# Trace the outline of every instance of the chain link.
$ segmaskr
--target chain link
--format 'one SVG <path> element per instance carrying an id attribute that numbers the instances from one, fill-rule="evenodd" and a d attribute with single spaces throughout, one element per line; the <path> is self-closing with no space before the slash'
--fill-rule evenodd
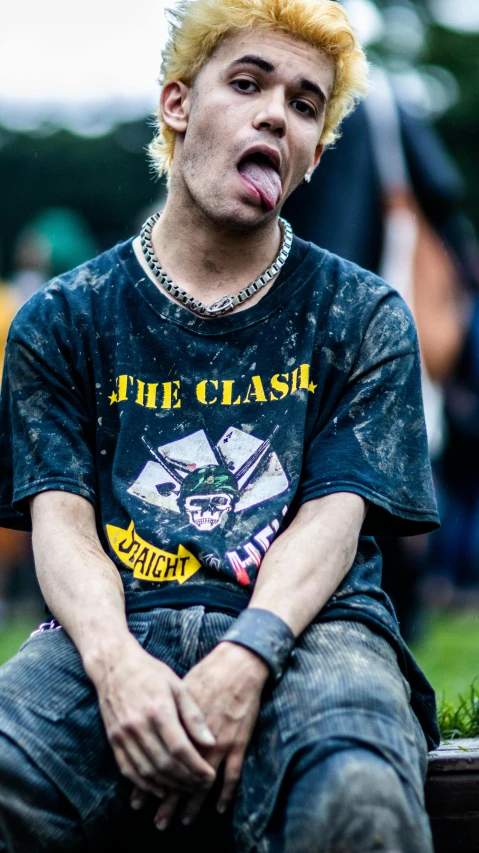
<path id="1" fill-rule="evenodd" d="M 184 290 L 173 282 L 161 266 L 153 248 L 152 239 L 152 231 L 162 212 L 158 212 L 149 217 L 142 227 L 140 235 L 141 246 L 146 262 L 160 284 L 173 298 L 201 317 L 216 317 L 227 313 L 251 297 L 269 282 L 279 271 L 283 267 L 291 248 L 293 237 L 291 225 L 283 218 L 279 220 L 283 229 L 283 241 L 279 254 L 269 268 L 256 279 L 234 296 L 226 295 L 208 306 L 191 296 Z"/>

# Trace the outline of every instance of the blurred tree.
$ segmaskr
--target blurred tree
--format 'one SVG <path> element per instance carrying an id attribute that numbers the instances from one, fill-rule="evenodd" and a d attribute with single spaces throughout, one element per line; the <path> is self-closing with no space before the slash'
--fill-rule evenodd
<path id="1" fill-rule="evenodd" d="M 144 148 L 152 135 L 146 121 L 120 126 L 108 135 L 98 138 L 84 138 L 62 130 L 47 135 L 16 133 L 4 129 L 0 130 L 0 185 L 2 189 L 2 203 L 0 207 L 0 255 L 3 260 L 3 276 L 12 272 L 14 241 L 25 224 L 47 207 L 71 207 L 84 216 L 102 249 L 121 239 L 125 239 L 137 225 L 136 218 L 141 210 L 152 205 L 162 186 L 155 182 L 149 171 Z"/>
<path id="2" fill-rule="evenodd" d="M 16 133 L 0 127 L 0 185 L 2 189 L 0 212 L 0 256 L 3 265 L 0 274 L 8 275 L 12 269 L 14 241 L 25 223 L 46 207 L 72 207 L 85 217 L 100 247 L 104 248 L 138 229 L 138 212 L 155 204 L 163 189 L 150 174 L 144 150 L 153 132 L 145 117 L 144 121 L 120 125 L 103 137 L 84 138 L 66 131 L 40 127 L 36 133 Z M 385 63 L 393 74 L 402 95 L 410 100 L 412 109 L 425 111 L 434 117 L 452 155 L 457 161 L 466 179 L 467 189 L 466 211 L 479 231 L 479 163 L 476 154 L 479 142 L 478 80 L 479 76 L 479 32 L 461 32 L 439 25 L 436 11 L 441 0 L 342 0 L 356 15 L 358 30 L 370 30 L 369 51 L 372 59 Z M 452 6 L 462 7 L 479 0 L 448 0 Z"/>
<path id="3" fill-rule="evenodd" d="M 479 33 L 458 33 L 439 26 L 432 26 L 429 33 L 428 50 L 428 61 L 442 66 L 450 70 L 456 78 L 460 94 L 455 104 L 443 115 L 438 118 L 437 125 L 449 150 L 459 163 L 467 183 L 467 189 L 465 210 L 471 218 L 477 230 L 479 230 L 479 162 L 477 156 L 479 141 Z"/>

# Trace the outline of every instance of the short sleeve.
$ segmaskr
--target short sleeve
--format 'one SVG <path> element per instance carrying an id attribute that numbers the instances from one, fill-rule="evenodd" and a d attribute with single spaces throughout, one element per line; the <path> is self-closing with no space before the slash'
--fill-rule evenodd
<path id="1" fill-rule="evenodd" d="M 378 536 L 407 536 L 430 531 L 438 527 L 439 522 L 432 481 L 422 400 L 420 359 L 415 328 L 407 308 L 395 294 L 379 306 L 365 332 L 356 360 L 333 409 L 324 424 L 320 424 L 306 451 L 298 496 L 301 503 L 338 491 L 347 491 L 359 494 L 370 502 L 362 534 Z M 395 311 L 395 299 L 402 307 Z"/>
<path id="2" fill-rule="evenodd" d="M 0 525 L 26 530 L 32 528 L 27 498 L 39 492 L 52 489 L 73 492 L 88 499 L 95 505 L 96 483 L 91 425 L 86 396 L 84 379 L 75 367 L 78 351 L 72 351 L 72 336 L 63 323 L 56 322 L 50 310 L 51 322 L 42 312 L 41 293 L 30 300 L 14 321 L 7 344 L 0 400 Z"/>

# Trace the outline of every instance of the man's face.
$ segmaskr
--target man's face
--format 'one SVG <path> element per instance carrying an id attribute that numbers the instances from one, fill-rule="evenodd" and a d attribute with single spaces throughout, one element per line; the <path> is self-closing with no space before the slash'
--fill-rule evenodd
<path id="1" fill-rule="evenodd" d="M 184 104 L 186 131 L 177 135 L 172 177 L 172 189 L 181 181 L 193 201 L 208 218 L 224 227 L 243 230 L 264 224 L 275 217 L 285 200 L 318 161 L 322 150 L 319 141 L 324 123 L 325 107 L 335 82 L 333 61 L 322 51 L 279 31 L 251 30 L 227 37 L 198 75 L 192 89 L 185 90 Z"/>

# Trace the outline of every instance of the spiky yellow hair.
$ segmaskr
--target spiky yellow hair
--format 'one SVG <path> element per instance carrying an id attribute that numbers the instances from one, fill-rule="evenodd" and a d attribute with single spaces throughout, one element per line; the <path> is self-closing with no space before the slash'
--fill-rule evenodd
<path id="1" fill-rule="evenodd" d="M 334 88 L 327 107 L 321 141 L 325 145 L 330 145 L 338 138 L 340 122 L 366 94 L 368 69 L 366 58 L 343 7 L 334 0 L 180 0 L 176 8 L 169 12 L 170 34 L 162 56 L 160 86 L 171 80 L 181 80 L 187 85 L 191 85 L 199 71 L 225 36 L 250 28 L 276 29 L 291 35 L 325 51 L 333 60 L 335 71 Z M 175 132 L 164 123 L 160 109 L 157 118 L 158 132 L 149 147 L 150 156 L 159 175 L 170 173 L 175 143 Z"/>

